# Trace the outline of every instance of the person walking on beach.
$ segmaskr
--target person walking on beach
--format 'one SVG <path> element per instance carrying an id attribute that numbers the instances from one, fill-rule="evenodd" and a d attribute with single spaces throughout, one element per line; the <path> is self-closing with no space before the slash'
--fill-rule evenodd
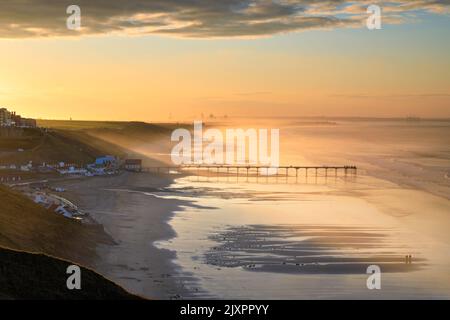
<path id="1" fill-rule="evenodd" d="M 412 255 L 406 255 L 405 258 L 405 264 L 412 264 Z"/>

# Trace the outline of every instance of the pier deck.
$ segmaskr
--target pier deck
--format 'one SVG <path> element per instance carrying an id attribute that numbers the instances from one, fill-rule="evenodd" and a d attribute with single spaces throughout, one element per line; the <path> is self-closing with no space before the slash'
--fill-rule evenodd
<path id="1" fill-rule="evenodd" d="M 266 176 L 270 170 L 273 176 L 294 176 L 298 177 L 300 173 L 306 176 L 310 174 L 315 175 L 322 174 L 326 176 L 330 174 L 339 175 L 337 174 L 352 175 L 357 175 L 357 166 L 280 166 L 276 167 L 252 165 L 217 165 L 193 164 L 191 165 L 167 166 L 159 166 L 143 167 L 141 171 L 146 172 L 163 173 L 170 174 L 184 171 L 188 171 L 200 173 L 200 171 L 209 173 L 224 174 L 233 174 L 239 176 L 249 176 L 250 174 L 258 176 L 262 175 Z"/>

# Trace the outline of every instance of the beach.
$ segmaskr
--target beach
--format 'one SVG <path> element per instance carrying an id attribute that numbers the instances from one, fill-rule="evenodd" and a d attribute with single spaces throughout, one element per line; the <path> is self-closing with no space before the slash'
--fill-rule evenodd
<path id="1" fill-rule="evenodd" d="M 189 298 L 320 299 L 399 299 L 430 299 L 450 297 L 450 282 L 448 271 L 450 266 L 449 201 L 442 193 L 449 186 L 445 176 L 447 153 L 439 134 L 447 132 L 447 126 L 431 124 L 422 128 L 406 127 L 412 134 L 421 135 L 413 130 L 425 130 L 424 140 L 415 142 L 413 151 L 421 156 L 407 158 L 408 163 L 415 163 L 416 174 L 410 166 L 396 170 L 400 158 L 410 151 L 399 136 L 384 145 L 391 133 L 405 132 L 404 124 L 379 128 L 380 124 L 363 124 L 364 129 L 376 128 L 358 138 L 353 134 L 362 123 L 336 127 L 284 127 L 284 131 L 295 138 L 283 142 L 290 150 L 283 159 L 284 163 L 321 164 L 358 164 L 358 176 L 318 176 L 259 179 L 231 176 L 168 176 L 145 173 L 122 173 L 118 176 L 71 179 L 56 183 L 66 189 L 65 196 L 94 218 L 115 241 L 114 245 L 98 245 L 98 257 L 94 264 L 95 270 L 118 283 L 131 292 L 148 298 L 177 299 Z M 381 268 L 383 282 L 381 290 L 369 290 L 366 285 L 367 269 L 372 264 Z M 384 130 L 386 136 L 367 140 L 370 136 Z M 403 151 L 393 147 L 394 142 L 402 146 Z M 424 162 L 422 147 L 428 150 Z M 341 145 L 335 144 L 334 136 L 340 139 Z M 410 264 L 405 259 L 406 255 L 413 257 Z M 431 154 L 433 147 L 439 149 L 435 155 Z M 343 135 L 348 135 L 347 147 Z M 428 160 L 434 157 L 433 166 Z"/>
<path id="2" fill-rule="evenodd" d="M 177 209 L 182 205 L 184 201 L 169 201 L 152 196 L 151 193 L 165 187 L 170 183 L 170 179 L 150 175 L 125 172 L 117 176 L 71 179 L 55 182 L 66 189 L 64 196 L 75 203 L 97 221 L 113 239 L 115 243 L 111 245 L 98 245 L 97 250 L 97 259 L 91 264 L 94 269 L 106 277 L 113 280 L 131 292 L 149 298 L 160 298 L 167 299 L 174 298 L 183 293 L 183 288 L 173 276 L 176 267 L 171 261 L 174 257 L 174 253 L 167 250 L 156 249 L 152 244 L 154 241 L 174 237 L 175 233 L 167 223 Z"/>
<path id="3" fill-rule="evenodd" d="M 319 179 L 318 183 L 293 185 L 271 184 L 258 187 L 264 192 L 248 192 L 256 186 L 242 182 L 240 196 L 232 196 L 238 187 L 227 182 L 213 182 L 217 189 L 211 191 L 211 182 L 178 181 L 178 185 L 193 185 L 198 191 L 205 187 L 205 197 L 195 197 L 185 190 L 183 197 L 203 206 L 214 206 L 219 200 L 220 206 L 213 210 L 189 208 L 179 212 L 171 221 L 171 225 L 178 232 L 174 240 L 159 242 L 160 247 L 176 250 L 178 264 L 201 280 L 201 287 L 221 299 L 244 298 L 263 299 L 269 297 L 279 299 L 351 299 L 449 298 L 448 268 L 449 264 L 446 214 L 448 209 L 446 200 L 430 197 L 420 192 L 416 193 L 417 202 L 409 199 L 410 206 L 402 208 L 406 215 L 398 215 L 398 207 L 384 208 L 384 204 L 390 201 L 383 195 L 396 192 L 398 201 L 404 201 L 403 197 L 410 195 L 411 191 L 362 186 L 321 184 Z M 379 265 L 383 274 L 383 290 L 367 290 L 367 267 L 371 265 Z M 426 205 L 442 205 L 442 210 L 427 216 L 420 212 L 421 208 L 417 206 L 420 201 L 426 201 Z M 405 255 L 413 255 L 413 264 L 405 263 Z"/>

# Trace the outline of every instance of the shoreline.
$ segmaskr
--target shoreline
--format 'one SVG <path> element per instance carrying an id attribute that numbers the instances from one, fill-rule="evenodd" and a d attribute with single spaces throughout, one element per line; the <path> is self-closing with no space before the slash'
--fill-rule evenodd
<path id="1" fill-rule="evenodd" d="M 183 197 L 200 199 L 196 205 L 212 207 L 220 198 L 225 202 L 214 213 L 188 208 L 178 214 L 171 220 L 171 224 L 178 233 L 177 237 L 162 247 L 178 251 L 177 262 L 186 272 L 190 272 L 200 280 L 200 288 L 220 299 L 266 299 L 266 279 L 276 284 L 277 297 L 287 299 L 298 298 L 305 299 L 326 297 L 336 299 L 364 296 L 368 299 L 422 298 L 449 297 L 448 286 L 441 283 L 448 261 L 448 233 L 444 232 L 448 225 L 442 215 L 448 207 L 443 199 L 420 190 L 410 197 L 411 190 L 396 187 L 393 199 L 389 198 L 389 184 L 367 188 L 363 185 L 347 183 L 347 187 L 337 191 L 322 185 L 299 185 L 298 193 L 288 185 L 262 185 L 269 196 L 257 192 L 248 194 L 248 201 L 233 196 L 224 182 L 212 191 L 207 180 L 193 185 L 188 181 L 180 181 L 178 186 L 183 192 Z M 382 267 L 387 289 L 379 293 L 368 292 L 365 283 L 367 266 L 374 263 Z M 430 217 L 418 206 L 429 201 L 434 204 L 444 206 Z M 397 216 L 391 212 L 399 210 L 402 200 L 409 201 L 406 209 L 410 215 Z M 395 197 L 401 198 L 392 207 L 386 208 L 381 204 L 391 203 Z M 407 254 L 413 255 L 413 265 L 404 262 Z M 413 289 L 419 286 L 424 292 L 415 294 Z M 335 291 L 325 288 L 331 285 L 340 290 Z M 274 193 L 281 197 L 279 202 L 272 197 Z M 299 293 L 298 287 L 308 290 Z M 283 230 L 284 226 L 289 226 L 288 230 Z"/>
<path id="2" fill-rule="evenodd" d="M 64 187 L 66 191 L 64 196 L 73 201 L 84 211 L 91 215 L 115 241 L 115 245 L 99 245 L 97 251 L 99 257 L 93 267 L 99 273 L 113 280 L 132 293 L 148 298 L 167 299 L 201 298 L 215 293 L 202 285 L 194 270 L 188 268 L 177 258 L 177 253 L 183 254 L 186 248 L 168 245 L 155 245 L 161 242 L 176 243 L 177 229 L 172 223 L 177 211 L 183 211 L 183 205 L 192 208 L 205 206 L 194 204 L 195 198 L 207 196 L 209 187 L 204 190 L 192 190 L 191 197 L 189 190 L 184 190 L 181 199 L 175 190 L 165 189 L 172 184 L 176 176 L 155 175 L 147 173 L 134 173 L 124 172 L 117 176 L 81 178 L 53 182 L 59 187 Z M 393 259 L 381 258 L 393 273 L 416 270 L 426 266 L 421 258 L 416 259 L 414 267 L 403 265 L 401 253 Z M 392 208 L 382 208 L 370 190 L 345 190 L 348 196 L 357 198 L 373 205 L 388 215 Z M 382 183 L 374 187 L 384 192 L 390 186 L 402 193 L 407 192 L 409 188 L 371 175 L 366 176 Z M 329 269 L 318 270 L 319 266 L 315 266 L 310 270 L 305 266 L 302 274 L 343 274 L 352 273 L 348 266 L 341 270 Z M 250 267 L 247 271 L 255 271 L 286 274 L 290 262 L 281 266 L 275 261 L 276 266 L 268 268 L 256 268 Z M 411 225 L 417 218 L 402 217 L 404 226 L 412 227 L 418 231 L 424 231 L 423 226 Z M 303 261 L 295 261 L 290 273 L 297 274 Z M 419 188 L 413 189 L 428 198 L 434 194 Z M 215 268 L 224 268 L 226 264 L 219 263 Z M 250 266 L 255 262 L 250 260 L 245 263 Z M 354 266 L 360 274 L 359 263 Z M 223 256 L 219 256 L 221 262 L 226 262 Z M 230 195 L 221 195 L 220 197 L 229 198 Z M 128 229 L 136 230 L 132 235 Z M 219 196 L 213 192 L 212 197 Z M 233 264 L 234 258 L 228 262 Z M 219 192 L 230 193 L 224 190 Z"/>
<path id="3" fill-rule="evenodd" d="M 173 180 L 166 176 L 157 176 L 152 174 L 124 172 L 116 176 L 82 178 L 78 179 L 68 179 L 51 183 L 66 189 L 62 196 L 77 204 L 81 210 L 88 213 L 105 231 L 115 241 L 114 245 L 99 244 L 96 251 L 98 256 L 93 262 L 92 266 L 97 272 L 121 285 L 130 292 L 147 298 L 166 299 L 178 299 L 189 295 L 189 293 L 175 276 L 179 274 L 179 267 L 173 262 L 176 252 L 157 248 L 154 242 L 170 240 L 175 237 L 176 233 L 169 224 L 170 220 L 181 206 L 190 204 L 186 201 L 162 199 L 151 194 L 170 185 Z M 129 232 L 129 228 L 133 228 L 134 233 Z"/>
<path id="4" fill-rule="evenodd" d="M 177 241 L 176 227 L 172 223 L 177 211 L 184 211 L 182 206 L 199 207 L 193 199 L 198 196 L 203 197 L 208 195 L 208 190 L 197 190 L 194 197 L 183 195 L 180 199 L 176 193 L 172 197 L 170 193 L 176 191 L 165 189 L 173 183 L 173 176 L 163 176 L 146 173 L 134 173 L 124 172 L 117 176 L 72 179 L 56 182 L 67 190 L 64 196 L 73 201 L 81 208 L 92 216 L 116 242 L 114 246 L 98 245 L 98 258 L 93 267 L 96 271 L 118 283 L 129 291 L 147 298 L 170 299 L 196 298 L 215 293 L 202 286 L 194 271 L 181 264 L 176 252 L 170 245 L 156 246 L 161 242 L 171 243 Z M 358 195 L 350 190 L 346 190 L 349 196 L 358 198 L 375 206 L 386 214 L 390 211 L 380 207 L 380 203 L 369 196 L 373 193 L 367 190 Z M 402 221 L 417 231 L 424 231 L 421 226 L 412 226 L 410 219 L 405 217 Z M 404 186 L 393 184 L 398 192 L 409 192 Z M 251 268 L 247 271 L 260 271 L 273 273 L 273 267 L 267 270 Z M 416 191 L 428 197 L 434 194 L 415 188 Z M 401 261 L 394 259 L 388 263 L 398 262 L 401 270 L 405 271 Z M 375 188 L 385 190 L 386 186 L 381 185 Z M 154 194 L 160 192 L 169 194 L 160 196 Z M 294 273 L 298 273 L 298 266 L 294 266 Z M 182 254 L 187 249 L 180 248 Z M 128 229 L 135 231 L 131 235 Z M 226 267 L 219 264 L 215 267 Z M 424 260 L 418 259 L 419 264 Z M 113 215 L 113 219 L 109 219 Z"/>

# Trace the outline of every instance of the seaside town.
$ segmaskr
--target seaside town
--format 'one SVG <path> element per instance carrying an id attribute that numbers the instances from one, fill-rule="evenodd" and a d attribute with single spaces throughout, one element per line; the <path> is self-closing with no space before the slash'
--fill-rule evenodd
<path id="1" fill-rule="evenodd" d="M 57 187 L 49 187 L 46 179 L 37 180 L 24 178 L 24 174 L 31 174 L 35 173 L 45 177 L 88 177 L 113 175 L 117 174 L 122 170 L 137 172 L 141 171 L 142 167 L 142 159 L 121 159 L 113 155 L 105 155 L 96 158 L 94 162 L 86 165 L 79 165 L 62 161 L 58 161 L 55 163 L 36 163 L 30 160 L 25 163 L 0 163 L 0 183 L 13 188 L 21 192 L 35 202 L 50 210 L 66 217 L 84 222 L 89 222 L 89 216 L 80 210 L 77 206 L 61 196 L 56 195 L 56 193 L 64 193 L 65 189 Z M 27 128 L 47 130 L 44 128 L 38 128 L 36 119 L 25 118 L 5 108 L 0 108 L 0 136 L 3 137 L 15 136 L 15 130 Z M 14 151 L 20 153 L 24 152 L 23 148 L 19 148 Z"/>
<path id="2" fill-rule="evenodd" d="M 28 118 L 24 118 L 19 115 L 18 115 L 13 111 L 9 111 L 5 108 L 0 108 L 0 126 L 3 127 L 21 127 L 36 128 L 37 124 L 35 119 Z"/>

